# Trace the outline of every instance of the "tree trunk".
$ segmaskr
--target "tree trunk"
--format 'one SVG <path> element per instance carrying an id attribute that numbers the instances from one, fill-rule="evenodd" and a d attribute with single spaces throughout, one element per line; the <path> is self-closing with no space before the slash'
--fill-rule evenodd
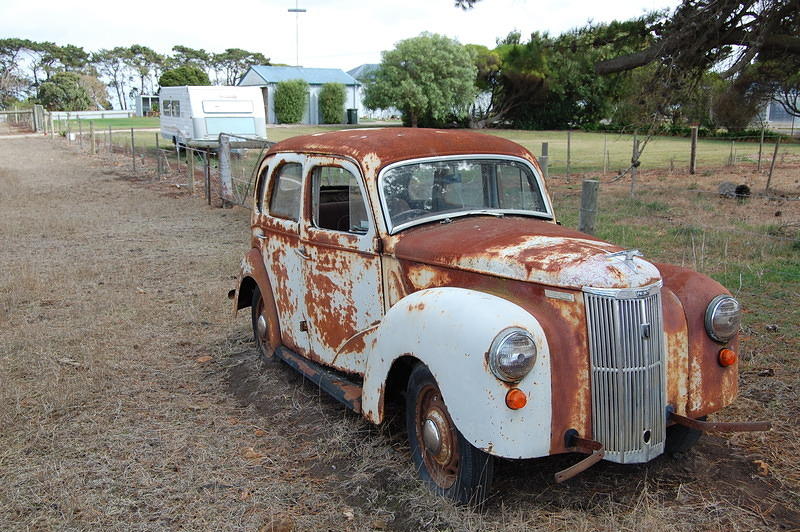
<path id="1" fill-rule="evenodd" d="M 411 127 L 416 128 L 418 127 L 418 118 L 416 113 L 412 111 L 410 112 L 411 126 Z"/>

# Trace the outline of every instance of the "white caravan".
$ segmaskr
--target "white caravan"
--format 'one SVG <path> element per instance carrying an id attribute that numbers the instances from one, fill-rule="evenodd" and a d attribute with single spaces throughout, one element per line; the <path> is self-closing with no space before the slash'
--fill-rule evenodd
<path id="1" fill-rule="evenodd" d="M 220 133 L 233 134 L 256 139 L 266 139 L 266 129 L 265 112 L 262 93 L 260 87 L 218 86 L 177 86 L 175 87 L 162 87 L 159 94 L 160 102 L 160 132 L 162 137 L 179 145 L 216 145 Z"/>

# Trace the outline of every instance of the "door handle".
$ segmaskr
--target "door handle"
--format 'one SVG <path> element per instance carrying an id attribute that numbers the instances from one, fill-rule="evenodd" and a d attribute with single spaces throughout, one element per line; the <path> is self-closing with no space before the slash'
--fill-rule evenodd
<path id="1" fill-rule="evenodd" d="M 295 248 L 295 252 L 302 258 L 305 260 L 307 260 L 311 258 L 306 252 L 306 250 L 303 246 L 299 248 Z"/>

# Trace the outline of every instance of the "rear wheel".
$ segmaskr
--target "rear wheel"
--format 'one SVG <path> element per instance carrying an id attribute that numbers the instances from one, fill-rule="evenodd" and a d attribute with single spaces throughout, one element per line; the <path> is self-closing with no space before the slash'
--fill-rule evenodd
<path id="1" fill-rule="evenodd" d="M 406 424 L 413 461 L 421 479 L 436 493 L 462 503 L 481 504 L 486 498 L 493 475 L 493 460 L 491 456 L 468 443 L 455 426 L 449 414 L 436 381 L 427 366 L 420 364 L 413 369 L 408 381 L 406 400 Z"/>
<path id="2" fill-rule="evenodd" d="M 264 301 L 262 297 L 258 286 L 256 285 L 253 291 L 251 302 L 251 312 L 252 326 L 254 338 L 259 355 L 263 359 L 269 359 L 272 355 L 272 351 L 269 340 L 269 327 L 267 319 L 264 313 Z"/>
<path id="3" fill-rule="evenodd" d="M 690 428 L 683 425 L 675 424 L 666 428 L 665 453 L 672 455 L 686 452 L 692 448 L 702 436 L 703 432 L 699 430 Z M 697 419 L 704 422 L 708 417 L 704 416 Z"/>

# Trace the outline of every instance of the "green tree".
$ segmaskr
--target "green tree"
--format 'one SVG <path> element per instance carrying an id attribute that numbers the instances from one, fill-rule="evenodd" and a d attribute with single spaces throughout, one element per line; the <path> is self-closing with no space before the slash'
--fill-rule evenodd
<path id="1" fill-rule="evenodd" d="M 139 78 L 140 82 L 140 94 L 145 94 L 152 91 L 151 79 L 155 73 L 164 64 L 164 57 L 148 47 L 136 44 L 130 47 L 130 53 L 127 59 L 130 67 L 135 71 Z"/>
<path id="2" fill-rule="evenodd" d="M 80 75 L 70 72 L 60 72 L 53 75 L 49 80 L 42 83 L 38 88 L 36 100 L 49 110 L 72 111 L 77 111 L 89 109 L 92 105 L 92 101 L 81 83 Z"/>
<path id="3" fill-rule="evenodd" d="M 97 66 L 99 73 L 109 79 L 109 86 L 114 88 L 120 105 L 121 109 L 127 109 L 126 88 L 133 78 L 133 73 L 130 67 L 130 59 L 131 53 L 129 48 L 121 47 L 116 47 L 112 49 L 102 49 L 92 54 L 92 63 Z"/>
<path id="4" fill-rule="evenodd" d="M 8 38 L 4 39 L 0 39 L 0 103 L 4 108 L 10 101 L 15 101 L 23 97 L 30 83 L 22 68 L 23 59 L 27 51 L 32 44 L 31 41 L 14 38 Z"/>
<path id="5" fill-rule="evenodd" d="M 382 52 L 382 61 L 374 75 L 374 80 L 366 85 L 365 105 L 371 109 L 393 107 L 400 109 L 406 121 L 413 127 L 447 120 L 451 117 L 464 117 L 475 96 L 476 69 L 470 49 L 447 37 L 435 34 L 424 33 L 417 37 L 400 41 L 394 50 Z"/>
<path id="6" fill-rule="evenodd" d="M 691 83 L 712 69 L 719 70 L 722 78 L 730 81 L 727 90 L 731 93 L 723 97 L 729 110 L 734 111 L 737 106 L 754 109 L 771 97 L 780 101 L 789 113 L 793 108 L 788 103 L 796 98 L 800 80 L 797 74 L 800 70 L 800 9 L 796 0 L 684 0 L 671 14 L 665 13 L 647 27 L 651 39 L 638 48 L 598 62 L 595 70 L 602 75 L 623 72 L 654 64 L 653 80 L 682 78 Z"/>
<path id="7" fill-rule="evenodd" d="M 94 108 L 98 110 L 107 109 L 112 109 L 112 106 L 108 98 L 108 89 L 106 85 L 94 75 L 88 74 L 78 74 L 80 79 L 80 85 L 83 87 L 92 103 Z"/>
<path id="8" fill-rule="evenodd" d="M 214 54 L 212 60 L 212 65 L 216 75 L 218 83 L 223 83 L 226 85 L 237 85 L 249 68 L 254 65 L 269 65 L 269 59 L 262 54 L 257 52 L 250 52 L 242 49 L 234 48 L 230 48 L 219 54 Z"/>
<path id="9" fill-rule="evenodd" d="M 341 123 L 344 117 L 346 96 L 346 89 L 344 85 L 340 83 L 326 83 L 321 88 L 319 94 L 319 106 L 322 116 L 323 123 L 328 124 L 336 124 Z"/>
<path id="10" fill-rule="evenodd" d="M 159 79 L 159 84 L 161 87 L 190 85 L 197 86 L 211 85 L 208 75 L 200 68 L 196 66 L 187 64 L 164 72 Z"/>
<path id="11" fill-rule="evenodd" d="M 303 80 L 297 79 L 279 82 L 276 87 L 274 95 L 274 107 L 277 120 L 281 123 L 298 123 L 302 120 L 306 107 L 308 99 L 308 83 Z"/>

